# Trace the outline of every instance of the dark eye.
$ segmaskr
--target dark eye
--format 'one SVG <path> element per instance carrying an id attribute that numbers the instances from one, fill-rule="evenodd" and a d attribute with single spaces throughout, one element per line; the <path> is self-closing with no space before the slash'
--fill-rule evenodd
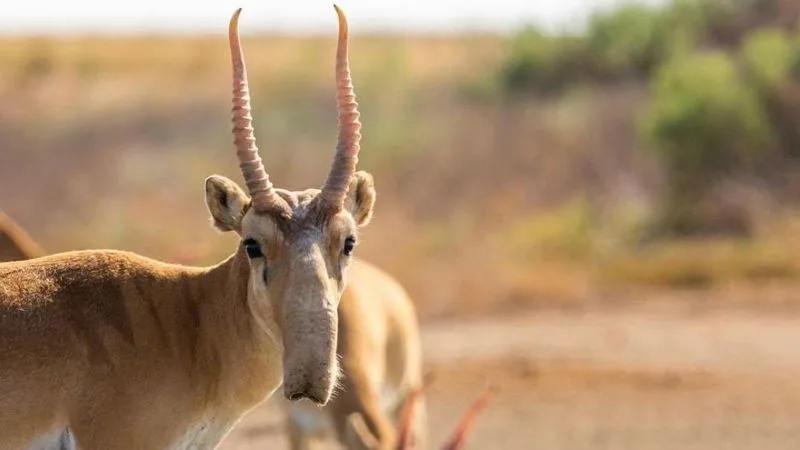
<path id="1" fill-rule="evenodd" d="M 243 240 L 243 245 L 249 258 L 256 258 L 263 257 L 263 252 L 262 254 L 261 248 L 258 242 L 251 238 L 247 238 Z"/>
<path id="2" fill-rule="evenodd" d="M 343 251 L 344 255 L 349 256 L 352 252 L 354 248 L 356 243 L 354 238 L 353 237 L 349 237 L 345 239 Z"/>

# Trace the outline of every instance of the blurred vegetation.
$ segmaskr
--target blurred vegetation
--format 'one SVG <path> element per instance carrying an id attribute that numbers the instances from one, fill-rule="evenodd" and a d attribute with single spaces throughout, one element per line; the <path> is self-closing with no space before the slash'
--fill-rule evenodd
<path id="1" fill-rule="evenodd" d="M 709 24 L 712 18 L 727 17 L 732 9 L 727 3 L 719 1 L 675 0 L 663 7 L 650 6 L 639 4 L 626 4 L 612 11 L 591 16 L 585 33 L 578 35 L 549 35 L 535 28 L 526 29 L 511 38 L 509 55 L 502 69 L 500 79 L 507 90 L 514 92 L 554 90 L 578 83 L 614 83 L 631 79 L 646 77 L 669 59 L 690 52 L 707 37 Z"/>
<path id="2" fill-rule="evenodd" d="M 764 95 L 768 95 L 783 84 L 790 81 L 793 77 L 793 71 L 800 58 L 800 42 L 794 42 L 793 36 L 778 28 L 765 28 L 753 32 L 744 38 L 741 48 L 741 53 L 745 74 L 750 78 L 750 83 Z"/>
<path id="3" fill-rule="evenodd" d="M 664 202 L 663 224 L 669 231 L 685 234 L 712 224 L 704 224 L 703 211 L 697 210 L 708 191 L 718 179 L 742 167 L 747 167 L 770 148 L 772 135 L 765 111 L 755 90 L 743 83 L 732 58 L 723 53 L 700 53 L 677 59 L 663 66 L 654 77 L 652 100 L 642 119 L 647 146 L 656 152 L 667 180 Z"/>
<path id="4" fill-rule="evenodd" d="M 797 31 L 798 5 L 780 0 L 675 0 L 660 6 L 630 4 L 597 15 L 590 20 L 584 34 L 572 36 L 550 36 L 534 30 L 526 30 L 513 37 L 508 55 L 498 77 L 508 94 L 560 91 L 587 84 L 609 86 L 623 82 L 647 84 L 650 100 L 637 117 L 640 145 L 658 157 L 665 184 L 661 197 L 661 210 L 653 229 L 669 234 L 685 235 L 732 231 L 736 234 L 749 233 L 749 219 L 706 211 L 710 202 L 706 195 L 722 180 L 768 172 L 785 162 L 775 156 L 775 149 L 781 149 L 785 156 L 797 156 L 799 107 L 800 35 Z M 742 224 L 712 223 L 721 219 Z"/>
<path id="5" fill-rule="evenodd" d="M 565 85 L 572 84 L 582 81 L 587 74 L 589 67 L 583 59 L 586 50 L 584 40 L 569 36 L 553 36 L 547 35 L 535 28 L 528 28 L 514 37 L 511 43 L 510 55 L 502 70 L 502 83 L 507 90 L 516 91 L 533 90 L 539 92 L 545 92 L 558 89 Z"/>
<path id="6" fill-rule="evenodd" d="M 628 5 L 593 16 L 582 34 L 554 35 L 530 27 L 510 39 L 487 35 L 402 37 L 358 35 L 352 39 L 352 68 L 364 125 L 360 167 L 375 174 L 378 199 L 374 224 L 364 230 L 358 253 L 388 270 L 408 288 L 423 314 L 480 313 L 509 307 L 570 305 L 607 298 L 597 292 L 625 285 L 707 288 L 740 281 L 755 283 L 796 280 L 799 266 L 796 218 L 800 199 L 800 104 L 800 4 L 786 0 L 676 0 L 661 7 Z M 24 225 L 49 251 L 104 247 L 122 248 L 181 263 L 210 264 L 227 255 L 236 243 L 234 236 L 214 236 L 202 198 L 202 179 L 215 172 L 241 182 L 229 134 L 229 59 L 223 35 L 187 37 L 133 37 L 5 38 L 0 41 L 0 207 Z M 243 43 L 248 60 L 257 139 L 274 182 L 295 190 L 319 185 L 330 165 L 336 130 L 332 70 L 334 43 L 331 37 L 246 36 Z"/>

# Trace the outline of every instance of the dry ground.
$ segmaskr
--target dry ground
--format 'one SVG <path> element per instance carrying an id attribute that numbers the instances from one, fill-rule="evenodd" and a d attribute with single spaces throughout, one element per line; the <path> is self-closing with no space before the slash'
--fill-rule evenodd
<path id="1" fill-rule="evenodd" d="M 696 314 L 631 311 L 615 313 L 565 314 L 550 313 L 425 324 L 424 331 L 426 360 L 439 375 L 429 391 L 430 424 L 432 442 L 441 442 L 471 398 L 489 382 L 502 390 L 473 429 L 468 449 L 794 449 L 800 447 L 800 427 L 796 427 L 800 406 L 800 315 L 769 316 L 752 313 Z M 224 449 L 285 448 L 280 411 L 267 403 L 250 414 L 227 440 Z"/>

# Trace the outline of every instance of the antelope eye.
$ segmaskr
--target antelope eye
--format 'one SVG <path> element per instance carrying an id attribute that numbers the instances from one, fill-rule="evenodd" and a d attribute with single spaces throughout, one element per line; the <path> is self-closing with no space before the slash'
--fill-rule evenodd
<path id="1" fill-rule="evenodd" d="M 344 255 L 349 256 L 352 252 L 354 248 L 356 243 L 354 238 L 353 237 L 349 237 L 345 239 L 343 251 Z"/>
<path id="2" fill-rule="evenodd" d="M 243 245 L 248 256 L 250 259 L 256 258 L 263 257 L 263 252 L 262 254 L 261 248 L 259 244 L 255 239 L 251 238 L 247 238 L 243 240 Z"/>

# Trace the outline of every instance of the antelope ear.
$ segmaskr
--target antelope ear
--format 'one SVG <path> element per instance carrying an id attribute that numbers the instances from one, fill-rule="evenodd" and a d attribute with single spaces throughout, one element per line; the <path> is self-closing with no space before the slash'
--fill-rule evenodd
<path id="1" fill-rule="evenodd" d="M 241 232 L 242 219 L 246 210 L 250 203 L 250 199 L 244 191 L 233 181 L 225 177 L 218 175 L 213 175 L 206 178 L 205 183 L 206 201 L 208 209 L 211 215 L 214 226 L 221 231 L 234 231 L 240 234 Z"/>
<path id="2" fill-rule="evenodd" d="M 372 175 L 364 171 L 357 171 L 354 175 L 350 183 L 344 204 L 346 209 L 353 215 L 359 227 L 367 225 L 370 221 L 372 217 L 376 196 L 376 192 L 374 186 L 374 181 Z"/>

